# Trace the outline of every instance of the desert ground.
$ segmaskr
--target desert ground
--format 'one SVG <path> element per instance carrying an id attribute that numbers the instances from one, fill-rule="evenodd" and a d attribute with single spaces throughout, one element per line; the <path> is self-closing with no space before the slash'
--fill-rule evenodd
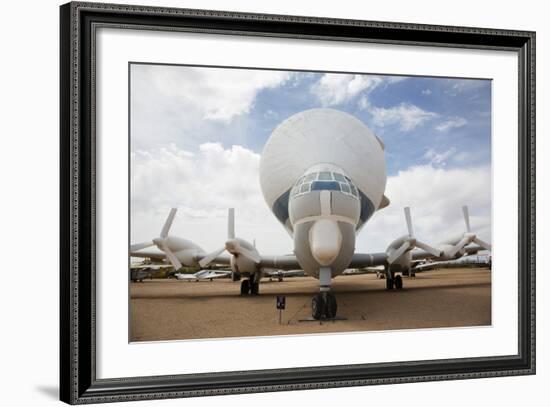
<path id="1" fill-rule="evenodd" d="M 239 296 L 240 282 L 232 282 L 229 278 L 211 281 L 189 282 L 170 279 L 146 280 L 142 283 L 130 283 L 130 342 L 145 341 L 277 335 L 334 332 L 455 327 L 491 325 L 491 269 L 462 268 L 439 270 L 419 273 L 414 277 L 404 277 L 404 289 L 386 291 L 385 281 L 372 274 L 338 276 L 333 281 L 333 287 L 338 303 L 338 315 L 342 320 L 320 322 L 308 320 L 311 314 L 311 297 L 319 291 L 317 279 L 309 277 L 286 278 L 283 282 L 262 279 L 259 296 Z M 279 312 L 276 308 L 276 295 L 286 295 L 286 307 L 279 324 Z"/>

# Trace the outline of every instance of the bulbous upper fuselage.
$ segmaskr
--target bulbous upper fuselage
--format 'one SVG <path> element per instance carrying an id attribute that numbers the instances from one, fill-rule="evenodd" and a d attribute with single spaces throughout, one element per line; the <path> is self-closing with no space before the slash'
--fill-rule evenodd
<path id="1" fill-rule="evenodd" d="M 349 265 L 355 249 L 355 234 L 381 205 L 388 201 L 383 199 L 386 182 L 386 168 L 382 143 L 361 121 L 349 114 L 331 109 L 312 109 L 294 115 L 283 122 L 273 132 L 263 150 L 260 165 L 260 182 L 265 200 L 277 218 L 294 238 L 294 253 L 307 274 L 317 276 L 320 267 L 330 267 L 332 276 L 340 273 Z"/>

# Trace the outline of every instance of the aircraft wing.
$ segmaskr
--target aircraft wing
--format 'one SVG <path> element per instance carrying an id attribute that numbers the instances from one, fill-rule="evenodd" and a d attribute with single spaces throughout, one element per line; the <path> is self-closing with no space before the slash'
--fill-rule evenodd
<path id="1" fill-rule="evenodd" d="M 373 267 L 382 265 L 386 265 L 388 255 L 384 252 L 380 253 L 355 253 L 353 256 L 348 268 L 358 268 Z"/>
<path id="2" fill-rule="evenodd" d="M 437 258 L 437 257 L 423 250 L 416 250 L 412 252 L 412 259 L 414 260 L 431 259 Z M 469 245 L 463 248 L 464 252 L 465 250 L 466 255 L 476 254 L 480 251 L 487 250 L 482 247 L 478 245 Z"/>
<path id="3" fill-rule="evenodd" d="M 147 258 L 160 260 L 164 260 L 167 258 L 166 257 L 165 253 L 160 250 L 155 248 L 156 249 L 150 248 L 152 249 L 142 250 L 130 251 L 130 256 L 133 257 Z"/>
<path id="4" fill-rule="evenodd" d="M 286 255 L 284 256 L 261 256 L 260 267 L 262 268 L 282 270 L 296 270 L 301 269 L 302 266 L 299 263 L 295 255 Z"/>
<path id="5" fill-rule="evenodd" d="M 207 273 L 200 275 L 200 279 L 211 279 L 224 278 L 230 276 L 232 272 L 231 271 L 221 270 L 212 270 Z"/>
<path id="6" fill-rule="evenodd" d="M 194 280 L 192 281 L 199 279 L 193 274 L 177 273 L 175 275 L 178 280 Z"/>
<path id="7" fill-rule="evenodd" d="M 133 270 L 134 269 L 151 269 L 156 270 L 164 268 L 170 268 L 174 267 L 170 264 L 141 264 L 139 265 L 132 265 L 129 267 Z"/>

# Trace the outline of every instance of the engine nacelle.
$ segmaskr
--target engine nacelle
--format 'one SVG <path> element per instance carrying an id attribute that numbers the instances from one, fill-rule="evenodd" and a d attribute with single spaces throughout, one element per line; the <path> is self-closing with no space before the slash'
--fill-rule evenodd
<path id="1" fill-rule="evenodd" d="M 388 264 L 389 270 L 392 272 L 402 272 L 410 270 L 412 262 L 412 247 L 406 251 L 400 256 L 390 264 Z M 396 251 L 411 237 L 406 235 L 392 241 L 386 250 L 387 255 L 390 256 Z"/>

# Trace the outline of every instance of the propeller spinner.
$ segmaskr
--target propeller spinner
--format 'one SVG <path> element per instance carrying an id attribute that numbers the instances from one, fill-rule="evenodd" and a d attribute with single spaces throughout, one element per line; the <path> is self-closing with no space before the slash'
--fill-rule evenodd
<path id="1" fill-rule="evenodd" d="M 477 244 L 483 248 L 487 250 L 491 250 L 491 244 L 488 243 L 478 238 L 476 234 L 471 231 L 469 215 L 469 211 L 467 205 L 462 207 L 464 219 L 466 227 L 466 231 L 463 235 L 462 239 L 448 252 L 445 254 L 449 257 L 455 257 L 457 253 L 461 251 L 464 247 L 473 242 Z"/>
<path id="2" fill-rule="evenodd" d="M 242 240 L 235 237 L 235 227 L 234 208 L 229 208 L 228 213 L 228 235 L 224 246 L 212 252 L 199 261 L 200 267 L 205 267 L 217 258 L 222 252 L 227 251 L 232 255 L 237 257 L 242 255 L 242 256 L 247 258 L 257 264 L 261 262 L 261 258 L 255 250 L 251 250 L 244 246 Z"/>
<path id="3" fill-rule="evenodd" d="M 414 233 L 413 229 L 411 216 L 409 207 L 405 207 L 404 211 L 407 224 L 408 233 L 408 237 L 406 237 L 400 247 L 391 252 L 388 258 L 388 263 L 392 264 L 398 259 L 407 251 L 417 247 L 424 250 L 429 253 L 437 257 L 441 256 L 441 251 L 430 246 L 429 245 L 418 240 L 414 237 Z"/>
<path id="4" fill-rule="evenodd" d="M 167 258 L 174 268 L 175 270 L 179 270 L 183 266 L 179 260 L 174 254 L 167 243 L 168 238 L 168 234 L 171 227 L 177 211 L 177 208 L 172 208 L 161 230 L 160 236 L 154 239 L 150 242 L 146 242 L 135 244 L 130 246 L 130 251 L 135 251 L 139 250 L 155 245 L 162 251 L 164 252 Z"/>

